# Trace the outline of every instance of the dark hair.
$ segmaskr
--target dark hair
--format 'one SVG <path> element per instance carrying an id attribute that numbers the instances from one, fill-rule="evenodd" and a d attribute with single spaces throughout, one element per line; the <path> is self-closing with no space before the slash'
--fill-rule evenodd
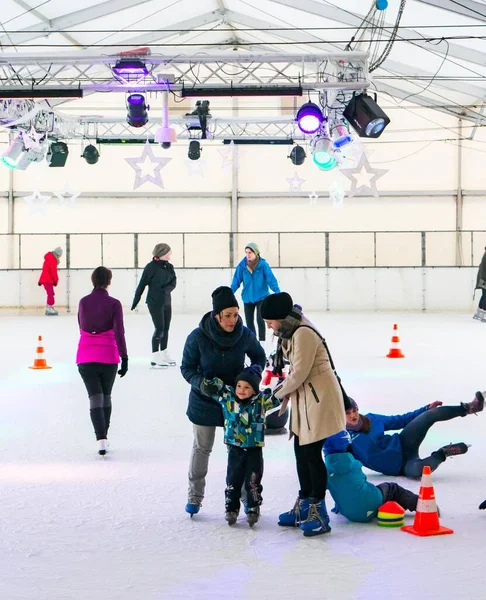
<path id="1" fill-rule="evenodd" d="M 98 266 L 93 272 L 91 278 L 92 283 L 95 288 L 101 288 L 105 289 L 111 284 L 112 276 L 112 271 L 103 266 Z"/>

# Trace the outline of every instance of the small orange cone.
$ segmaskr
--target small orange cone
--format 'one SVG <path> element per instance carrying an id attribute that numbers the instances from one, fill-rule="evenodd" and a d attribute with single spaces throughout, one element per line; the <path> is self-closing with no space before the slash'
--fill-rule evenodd
<path id="1" fill-rule="evenodd" d="M 401 527 L 402 530 L 418 536 L 429 536 L 449 534 L 455 533 L 452 529 L 447 528 L 440 525 L 434 490 L 432 483 L 431 470 L 429 466 L 424 466 L 423 471 L 419 496 L 414 523 L 412 526 L 405 526 Z"/>
<path id="2" fill-rule="evenodd" d="M 389 358 L 405 358 L 405 356 L 402 352 L 400 348 L 400 339 L 398 335 L 398 325 L 394 324 L 393 328 L 394 332 L 391 339 L 391 347 L 386 357 Z"/>
<path id="3" fill-rule="evenodd" d="M 52 367 L 47 365 L 46 359 L 44 357 L 44 349 L 42 343 L 42 336 L 38 336 L 38 345 L 36 349 L 36 356 L 33 366 L 30 366 L 29 369 L 40 370 L 47 369 L 51 369 Z"/>

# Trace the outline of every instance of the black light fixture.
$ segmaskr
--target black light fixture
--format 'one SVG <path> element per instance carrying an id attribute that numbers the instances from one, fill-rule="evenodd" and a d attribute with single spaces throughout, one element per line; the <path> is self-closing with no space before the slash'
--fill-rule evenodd
<path id="1" fill-rule="evenodd" d="M 253 85 L 231 85 L 211 86 L 191 86 L 187 88 L 183 86 L 181 93 L 181 97 L 222 97 L 245 96 L 303 96 L 303 91 L 301 86 L 281 85 L 263 85 L 259 86 Z"/>
<path id="2" fill-rule="evenodd" d="M 343 113 L 344 117 L 356 131 L 360 137 L 378 138 L 390 121 L 389 117 L 381 109 L 376 102 L 376 93 L 375 99 L 364 93 L 359 95 L 354 94 Z"/>
<path id="3" fill-rule="evenodd" d="M 303 164 L 306 158 L 306 154 L 303 147 L 299 145 L 297 145 L 292 148 L 289 157 L 292 163 L 293 164 L 298 166 Z"/>
<path id="4" fill-rule="evenodd" d="M 226 138 L 222 141 L 224 145 L 228 145 L 232 143 L 236 145 L 293 145 L 295 141 L 291 138 L 249 138 Z"/>
<path id="5" fill-rule="evenodd" d="M 148 114 L 149 106 L 146 105 L 145 98 L 142 94 L 130 94 L 127 99 L 127 121 L 130 126 L 137 128 L 141 127 L 147 124 L 148 120 Z"/>
<path id="6" fill-rule="evenodd" d="M 192 140 L 189 144 L 188 157 L 191 160 L 198 160 L 200 157 L 202 149 L 200 145 L 200 142 L 196 140 Z"/>
<path id="7" fill-rule="evenodd" d="M 83 151 L 81 157 L 85 159 L 88 164 L 92 165 L 97 163 L 99 159 L 99 152 L 97 149 L 94 145 L 90 144 L 91 145 L 86 146 Z"/>
<path id="8" fill-rule="evenodd" d="M 210 101 L 206 100 L 202 101 L 197 101 L 195 110 L 190 113 L 186 113 L 185 117 L 186 116 L 193 116 L 197 117 L 196 121 L 191 123 L 187 127 L 188 131 L 201 131 L 201 139 L 207 139 L 207 121 L 208 117 L 211 117 L 209 110 Z"/>
<path id="9" fill-rule="evenodd" d="M 63 142 L 52 142 L 49 147 L 46 158 L 49 167 L 64 167 L 69 153 L 69 150 L 67 144 Z"/>
<path id="10" fill-rule="evenodd" d="M 26 98 L 28 99 L 39 98 L 43 99 L 48 98 L 83 98 L 83 89 L 70 87 L 44 87 L 40 86 L 28 88 L 27 86 L 23 87 L 11 86 L 13 87 L 0 87 L 0 99 L 15 98 Z"/>

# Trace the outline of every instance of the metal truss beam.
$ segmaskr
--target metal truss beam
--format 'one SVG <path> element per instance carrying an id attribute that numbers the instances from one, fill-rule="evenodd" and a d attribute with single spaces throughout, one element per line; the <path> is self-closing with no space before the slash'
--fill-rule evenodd
<path id="1" fill-rule="evenodd" d="M 486 22 L 486 8 L 485 4 L 473 1 L 474 0 L 460 0 L 460 2 L 452 2 L 449 0 L 415 0 L 421 3 L 442 9 L 446 11 L 451 12 L 477 20 L 484 22 Z"/>

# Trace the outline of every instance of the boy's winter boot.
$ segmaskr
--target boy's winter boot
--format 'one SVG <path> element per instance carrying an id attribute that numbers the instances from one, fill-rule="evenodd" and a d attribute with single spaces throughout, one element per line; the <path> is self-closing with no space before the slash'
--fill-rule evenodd
<path id="1" fill-rule="evenodd" d="M 302 523 L 301 526 L 304 536 L 310 537 L 327 533 L 331 531 L 331 528 L 329 524 L 329 518 L 324 499 L 317 501 L 317 499 L 310 499 L 309 512 L 307 520 Z"/>
<path id="2" fill-rule="evenodd" d="M 199 502 L 193 499 L 190 499 L 186 505 L 185 507 L 185 511 L 192 517 L 199 512 L 201 506 Z"/>
<path id="3" fill-rule="evenodd" d="M 225 516 L 225 520 L 229 523 L 227 524 L 231 526 L 236 523 L 239 512 L 237 511 L 226 511 Z"/>
<path id="4" fill-rule="evenodd" d="M 467 410 L 466 414 L 475 414 L 482 411 L 484 408 L 484 393 L 477 391 L 474 400 L 468 403 L 462 403 L 462 406 Z"/>
<path id="5" fill-rule="evenodd" d="M 250 528 L 251 527 L 258 522 L 260 514 L 260 510 L 259 506 L 254 507 L 248 508 L 247 513 L 247 520 L 249 524 Z"/>
<path id="6" fill-rule="evenodd" d="M 290 511 L 280 514 L 279 517 L 278 525 L 282 526 L 291 527 L 299 527 L 303 521 L 304 521 L 308 518 L 309 510 L 309 498 L 302 498 L 298 497 L 293 508 Z"/>

